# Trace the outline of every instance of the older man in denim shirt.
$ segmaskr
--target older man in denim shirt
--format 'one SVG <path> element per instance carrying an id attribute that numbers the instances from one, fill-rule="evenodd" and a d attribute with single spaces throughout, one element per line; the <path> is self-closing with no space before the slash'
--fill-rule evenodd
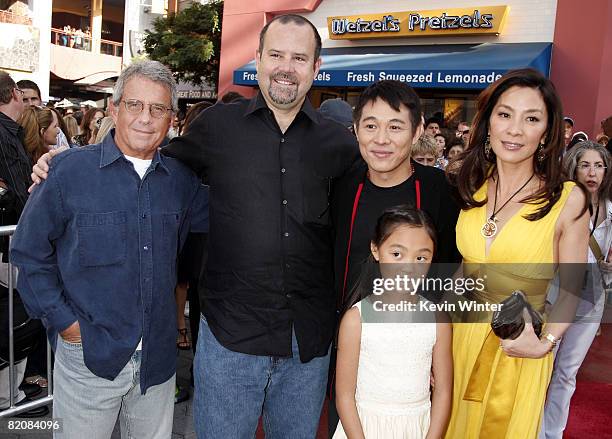
<path id="1" fill-rule="evenodd" d="M 176 104 L 176 87 L 169 70 L 157 62 L 147 61 L 127 67 L 118 79 L 111 110 L 117 128 L 102 143 L 64 152 L 54 159 L 47 181 L 34 191 L 29 200 L 12 243 L 11 261 L 19 267 L 18 287 L 29 313 L 43 321 L 56 351 L 54 416 L 64 420 L 63 431 L 57 437 L 80 438 L 109 438 L 119 413 L 123 432 L 141 438 L 166 438 L 171 437 L 176 363 L 176 314 L 174 296 L 177 254 L 188 230 L 208 231 L 207 196 L 197 177 L 177 160 L 160 156 L 157 149 L 168 130 Z"/>

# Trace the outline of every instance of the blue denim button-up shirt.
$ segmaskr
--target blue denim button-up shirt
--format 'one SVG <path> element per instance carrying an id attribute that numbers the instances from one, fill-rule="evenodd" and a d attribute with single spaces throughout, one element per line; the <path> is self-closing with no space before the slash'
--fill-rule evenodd
<path id="1" fill-rule="evenodd" d="M 142 337 L 143 345 L 140 383 L 143 394 L 148 387 L 167 381 L 175 372 L 177 321 L 174 295 L 177 255 L 188 231 L 204 232 L 208 231 L 208 194 L 195 175 L 177 160 L 156 154 L 142 180 L 115 144 L 112 133 L 104 139 L 103 143 L 66 151 L 53 159 L 48 178 L 30 197 L 11 243 L 11 260 L 19 269 L 17 288 L 30 315 L 43 321 L 53 346 L 59 333 L 78 320 L 80 328 L 86 366 L 96 375 L 108 379 L 114 379 L 127 363 Z"/>

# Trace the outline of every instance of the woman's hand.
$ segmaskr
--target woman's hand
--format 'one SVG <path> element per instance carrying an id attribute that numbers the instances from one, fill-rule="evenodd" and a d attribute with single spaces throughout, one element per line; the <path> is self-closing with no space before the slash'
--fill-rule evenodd
<path id="1" fill-rule="evenodd" d="M 526 358 L 541 358 L 548 354 L 552 349 L 552 344 L 547 340 L 541 341 L 535 333 L 532 323 L 526 322 L 523 332 L 514 340 L 509 339 L 501 341 L 501 348 L 505 354 L 511 357 Z"/>
<path id="2" fill-rule="evenodd" d="M 598 263 L 600 270 L 604 273 L 611 273 L 612 271 L 612 263 L 610 262 L 606 262 L 602 260 Z"/>

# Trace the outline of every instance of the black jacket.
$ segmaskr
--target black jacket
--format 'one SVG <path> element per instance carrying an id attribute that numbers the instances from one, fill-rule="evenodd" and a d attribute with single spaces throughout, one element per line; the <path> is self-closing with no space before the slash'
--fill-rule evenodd
<path id="1" fill-rule="evenodd" d="M 0 112 L 0 178 L 8 188 L 8 190 L 4 197 L 0 197 L 0 206 L 3 216 L 2 221 L 2 225 L 7 225 L 16 224 L 27 200 L 28 194 L 27 189 L 31 183 L 30 176 L 32 165 L 25 151 L 22 141 L 22 128 L 13 120 L 4 114 Z"/>
<path id="2" fill-rule="evenodd" d="M 438 244 L 434 262 L 445 263 L 457 263 L 461 261 L 461 254 L 457 251 L 455 229 L 459 212 L 459 208 L 451 196 L 451 189 L 444 173 L 437 168 L 425 166 L 413 161 L 415 179 L 420 181 L 421 203 L 421 209 L 428 213 L 432 219 L 437 233 Z M 336 182 L 332 199 L 331 208 L 332 219 L 335 231 L 335 250 L 334 259 L 335 281 L 335 290 L 337 294 L 339 310 L 342 305 L 341 301 L 343 289 L 351 219 L 357 189 L 360 183 L 365 181 L 367 172 L 367 164 L 362 160 L 354 166 L 350 172 Z M 371 237 L 353 235 L 353 242 L 357 239 L 371 239 Z M 347 284 L 345 294 L 345 298 L 352 286 Z"/>

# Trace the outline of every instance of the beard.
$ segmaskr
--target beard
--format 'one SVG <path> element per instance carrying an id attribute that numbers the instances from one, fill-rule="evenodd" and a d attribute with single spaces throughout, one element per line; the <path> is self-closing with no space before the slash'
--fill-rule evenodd
<path id="1" fill-rule="evenodd" d="M 293 74 L 280 72 L 270 77 L 270 83 L 268 91 L 271 100 L 275 103 L 281 105 L 291 104 L 297 99 L 298 83 L 297 77 Z M 295 85 L 282 85 L 275 82 L 277 80 L 284 80 L 293 82 Z"/>

